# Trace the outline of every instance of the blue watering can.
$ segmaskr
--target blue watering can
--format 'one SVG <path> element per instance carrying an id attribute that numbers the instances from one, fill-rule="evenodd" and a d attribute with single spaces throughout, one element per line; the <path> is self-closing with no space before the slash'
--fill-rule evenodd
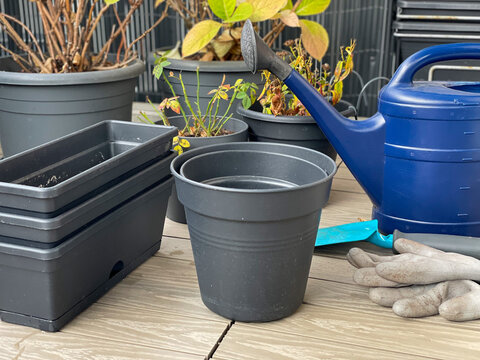
<path id="1" fill-rule="evenodd" d="M 414 74 L 423 67 L 434 62 L 457 59 L 480 59 L 480 44 L 467 43 L 440 45 L 424 49 L 411 56 L 402 63 L 389 83 L 380 92 L 377 113 L 365 121 L 354 121 L 342 116 L 298 73 L 273 53 L 254 30 L 251 22 L 247 21 L 243 29 L 241 43 L 244 60 L 252 72 L 267 69 L 281 79 L 296 95 L 305 106 L 363 188 L 373 203 L 372 217 L 378 220 L 379 230 L 384 233 L 392 233 L 396 229 L 403 232 L 449 234 L 480 236 L 480 83 L 468 82 L 412 82 Z"/>

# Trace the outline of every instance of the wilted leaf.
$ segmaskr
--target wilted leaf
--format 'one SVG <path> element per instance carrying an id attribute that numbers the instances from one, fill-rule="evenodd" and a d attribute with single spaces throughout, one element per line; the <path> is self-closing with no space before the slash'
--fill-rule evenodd
<path id="1" fill-rule="evenodd" d="M 222 25 L 221 23 L 211 20 L 204 20 L 197 24 L 189 31 L 185 37 L 182 47 L 182 53 L 183 57 L 186 57 L 196 53 L 204 47 L 215 37 Z"/>
<path id="2" fill-rule="evenodd" d="M 323 26 L 313 21 L 301 19 L 300 24 L 302 31 L 301 35 L 301 39 L 305 48 L 309 54 L 317 60 L 321 60 L 325 53 L 328 47 L 329 41 L 328 34 Z"/>
<path id="3" fill-rule="evenodd" d="M 284 8 L 288 0 L 247 0 L 253 7 L 253 12 L 249 19 L 253 22 L 257 22 L 265 20 L 270 19 L 282 9 Z"/>
<path id="4" fill-rule="evenodd" d="M 173 150 L 177 152 L 180 156 L 183 152 L 183 148 L 179 145 L 175 145 L 177 146 L 174 146 Z"/>
<path id="5" fill-rule="evenodd" d="M 118 2 L 120 0 L 105 0 L 105 3 L 108 5 L 112 5 Z"/>
<path id="6" fill-rule="evenodd" d="M 279 13 L 279 17 L 282 22 L 288 26 L 293 27 L 298 27 L 300 26 L 299 21 L 299 19 L 297 15 L 294 11 L 290 10 L 283 10 Z"/>
<path id="7" fill-rule="evenodd" d="M 222 91 L 219 91 L 218 93 L 219 97 L 223 99 L 224 100 L 228 100 L 228 96 L 226 92 Z"/>
<path id="8" fill-rule="evenodd" d="M 219 58 L 222 58 L 228 53 L 235 43 L 235 41 L 231 40 L 227 42 L 225 41 L 220 41 L 214 40 L 212 43 L 213 48 L 216 54 Z"/>
<path id="9" fill-rule="evenodd" d="M 208 3 L 210 7 L 214 14 L 223 20 L 226 20 L 231 17 L 231 16 L 235 9 L 236 1 L 237 0 L 208 0 Z"/>
<path id="10" fill-rule="evenodd" d="M 301 16 L 305 16 L 317 14 L 321 13 L 326 10 L 329 5 L 331 0 L 303 0 L 300 4 L 298 8 L 296 10 L 297 15 Z"/>
<path id="11" fill-rule="evenodd" d="M 176 113 L 179 114 L 181 109 L 179 101 L 175 99 L 176 100 L 171 100 L 169 103 L 169 108 Z"/>
<path id="12" fill-rule="evenodd" d="M 239 4 L 237 8 L 231 17 L 224 21 L 226 23 L 231 23 L 243 21 L 247 19 L 252 15 L 253 11 L 253 6 L 249 3 L 246 2 L 244 3 Z"/>
<path id="13" fill-rule="evenodd" d="M 333 105 L 337 104 L 340 100 L 343 94 L 343 83 L 344 82 L 340 81 L 335 84 L 334 89 L 332 92 L 332 103 Z"/>
<path id="14" fill-rule="evenodd" d="M 155 9 L 157 7 L 165 1 L 166 0 L 156 0 L 154 5 Z"/>

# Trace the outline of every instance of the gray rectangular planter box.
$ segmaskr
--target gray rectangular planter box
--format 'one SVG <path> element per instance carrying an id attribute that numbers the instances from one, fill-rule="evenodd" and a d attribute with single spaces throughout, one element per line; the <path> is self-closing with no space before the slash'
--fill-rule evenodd
<path id="1" fill-rule="evenodd" d="M 177 133 L 177 128 L 109 120 L 89 127 L 35 148 L 0 161 L 0 202 L 3 213 L 7 207 L 9 213 L 21 213 L 27 211 L 36 217 L 35 213 L 48 213 L 47 217 L 55 216 L 76 204 L 97 194 L 102 186 L 111 185 L 122 180 L 125 174 L 159 157 L 168 155 L 171 148 L 173 138 Z"/>
<path id="2" fill-rule="evenodd" d="M 94 302 L 135 268 L 158 250 L 162 235 L 168 197 L 170 196 L 173 178 L 168 179 L 152 186 L 143 193 L 124 205 L 100 219 L 78 234 L 56 247 L 49 249 L 39 249 L 0 242 L 0 317 L 2 321 L 25 325 L 48 331 L 57 331 L 71 319 Z"/>

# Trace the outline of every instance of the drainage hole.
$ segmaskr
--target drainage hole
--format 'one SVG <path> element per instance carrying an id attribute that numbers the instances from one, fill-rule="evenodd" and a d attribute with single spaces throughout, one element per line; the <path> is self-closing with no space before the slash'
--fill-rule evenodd
<path id="1" fill-rule="evenodd" d="M 110 280 L 113 277 L 122 270 L 123 270 L 124 266 L 124 265 L 123 261 L 120 261 L 116 262 L 112 269 L 110 273 L 109 278 Z"/>

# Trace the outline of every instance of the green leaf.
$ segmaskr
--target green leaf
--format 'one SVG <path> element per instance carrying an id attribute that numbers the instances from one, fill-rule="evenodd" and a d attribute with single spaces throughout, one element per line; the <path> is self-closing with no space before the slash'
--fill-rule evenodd
<path id="1" fill-rule="evenodd" d="M 108 5 L 112 5 L 118 2 L 120 0 L 105 0 L 105 3 Z"/>
<path id="2" fill-rule="evenodd" d="M 225 21 L 223 22 L 227 23 L 231 23 L 243 21 L 247 19 L 252 15 L 253 11 L 253 6 L 249 3 L 245 2 L 238 5 L 237 9 L 235 11 L 232 16 Z"/>
<path id="3" fill-rule="evenodd" d="M 215 15 L 223 20 L 226 20 L 231 17 L 235 9 L 236 1 L 237 0 L 208 0 L 208 3 L 211 9 Z"/>
<path id="4" fill-rule="evenodd" d="M 329 5 L 331 0 L 303 0 L 300 4 L 298 8 L 296 10 L 296 14 L 300 16 L 304 16 L 313 15 L 321 13 L 326 10 Z"/>
<path id="5" fill-rule="evenodd" d="M 285 10 L 289 10 L 293 8 L 293 5 L 292 0 L 288 0 L 287 3 L 283 9 L 281 9 L 282 11 Z"/>
<path id="6" fill-rule="evenodd" d="M 273 17 L 286 5 L 288 0 L 245 0 L 253 6 L 253 12 L 249 19 L 253 22 L 257 22 L 262 21 L 269 19 Z"/>
<path id="7" fill-rule="evenodd" d="M 217 34 L 222 25 L 221 23 L 211 20 L 204 20 L 194 26 L 187 34 L 184 39 L 182 47 L 182 53 L 183 57 L 186 57 L 196 53 L 206 46 Z"/>
<path id="8" fill-rule="evenodd" d="M 301 33 L 301 39 L 304 46 L 308 53 L 314 58 L 320 61 L 325 54 L 328 47 L 329 41 L 328 33 L 323 26 L 313 21 L 301 19 L 300 21 Z"/>
<path id="9" fill-rule="evenodd" d="M 248 109 L 250 107 L 252 103 L 250 98 L 248 97 L 244 97 L 242 100 L 242 106 L 246 109 Z"/>
<path id="10" fill-rule="evenodd" d="M 237 99 L 242 99 L 246 97 L 248 95 L 244 92 L 241 92 L 239 91 L 236 96 Z"/>

